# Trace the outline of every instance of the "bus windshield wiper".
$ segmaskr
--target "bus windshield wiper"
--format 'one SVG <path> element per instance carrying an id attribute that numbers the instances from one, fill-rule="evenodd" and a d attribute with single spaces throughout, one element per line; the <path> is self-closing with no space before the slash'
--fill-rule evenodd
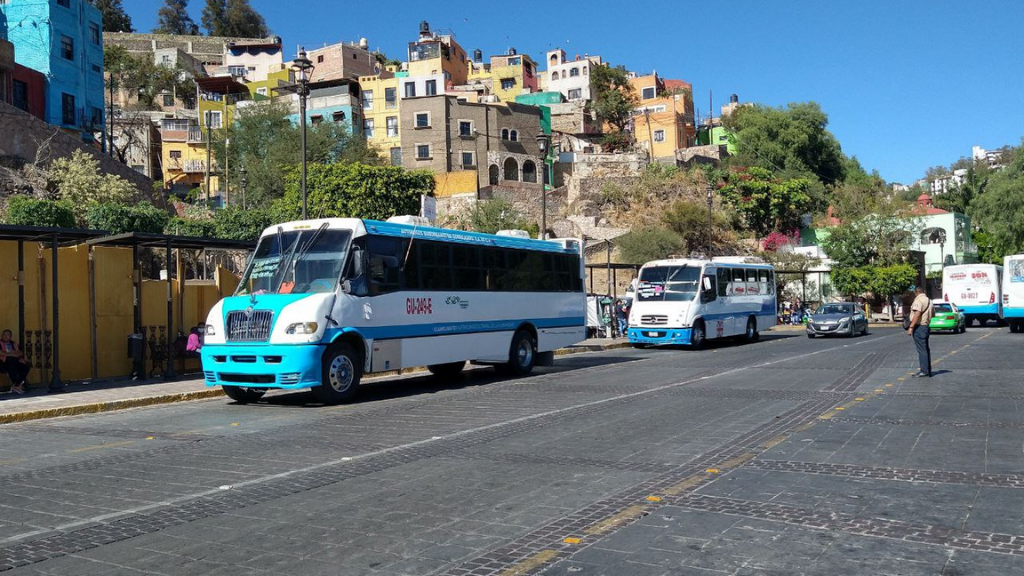
<path id="1" fill-rule="evenodd" d="M 277 287 L 277 292 L 280 293 L 280 290 L 285 280 L 292 271 L 296 262 L 302 261 L 315 243 L 328 227 L 328 223 L 324 222 L 299 249 L 299 241 L 301 236 L 294 241 L 287 261 L 282 271 L 281 279 Z"/>

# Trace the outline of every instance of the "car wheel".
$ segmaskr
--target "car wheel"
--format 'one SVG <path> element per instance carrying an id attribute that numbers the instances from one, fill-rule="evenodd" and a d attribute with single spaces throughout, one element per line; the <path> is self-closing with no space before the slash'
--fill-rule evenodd
<path id="1" fill-rule="evenodd" d="M 759 338 L 759 333 L 757 329 L 757 324 L 755 318 L 751 317 L 748 321 L 745 333 L 745 340 L 748 342 L 756 342 Z"/>
<path id="2" fill-rule="evenodd" d="M 808 333 L 807 336 L 810 339 L 815 339 L 816 335 L 811 333 Z"/>
<path id="3" fill-rule="evenodd" d="M 519 330 L 514 335 L 510 349 L 509 356 L 509 362 L 505 364 L 502 371 L 513 376 L 524 376 L 529 374 L 534 368 L 536 357 L 536 344 L 530 333 L 524 330 Z"/>
<path id="4" fill-rule="evenodd" d="M 706 342 L 705 322 L 699 320 L 694 325 L 692 329 L 690 347 L 695 350 L 699 350 L 703 348 Z"/>
<path id="5" fill-rule="evenodd" d="M 312 389 L 314 395 L 320 402 L 330 405 L 342 403 L 350 400 L 355 396 L 362 374 L 362 360 L 360 355 L 349 345 L 345 343 L 335 343 L 323 354 L 321 385 Z"/>
<path id="6" fill-rule="evenodd" d="M 258 388 L 250 388 L 238 386 L 222 386 L 222 389 L 229 398 L 240 404 L 245 404 L 258 401 L 264 396 L 267 390 Z"/>

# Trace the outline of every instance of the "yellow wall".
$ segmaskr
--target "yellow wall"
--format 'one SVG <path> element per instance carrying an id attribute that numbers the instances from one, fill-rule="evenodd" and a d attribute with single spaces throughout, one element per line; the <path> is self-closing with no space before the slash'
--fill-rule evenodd
<path id="1" fill-rule="evenodd" d="M 91 273 L 88 247 L 80 246 L 59 249 L 60 365 L 62 379 L 66 381 L 91 379 L 93 374 L 93 339 L 90 294 L 95 285 L 96 363 L 97 375 L 101 378 L 125 377 L 131 372 L 131 365 L 126 353 L 127 339 L 133 328 L 134 304 L 131 249 L 94 247 Z M 48 246 L 30 242 L 25 244 L 25 330 L 30 331 L 52 329 L 51 254 Z M 173 332 L 164 331 L 173 341 L 179 330 L 186 334 L 189 328 L 203 321 L 214 304 L 223 296 L 232 294 L 239 279 L 228 271 L 218 267 L 215 281 L 186 281 L 183 310 L 179 299 L 177 281 L 172 283 L 174 303 Z M 0 303 L 0 330 L 7 328 L 18 333 L 17 242 L 0 242 Z M 167 326 L 167 281 L 144 280 L 142 291 L 142 323 L 147 326 Z M 51 377 L 50 370 L 33 369 L 28 380 L 34 384 L 48 382 Z M 198 363 L 191 361 L 185 367 L 198 370 Z M 15 337 L 20 342 L 26 341 L 23 333 Z M 181 317 L 185 328 L 178 325 Z"/>
<path id="2" fill-rule="evenodd" d="M 446 197 L 458 194 L 477 193 L 478 183 L 478 173 L 474 170 L 467 170 L 453 172 L 434 174 L 435 182 L 435 197 Z"/>
<path id="3" fill-rule="evenodd" d="M 373 109 L 361 109 L 365 118 L 372 118 L 374 123 L 374 138 L 368 138 L 368 142 L 378 147 L 386 159 L 389 157 L 391 147 L 401 147 L 400 137 L 402 128 L 400 115 L 401 103 L 401 93 L 399 89 L 399 78 L 382 78 L 378 76 L 365 76 L 358 78 L 362 91 L 373 90 Z M 387 136 L 387 117 L 394 117 L 398 122 L 398 135 L 391 137 Z M 385 93 L 387 88 L 393 88 L 396 93 L 396 108 L 387 108 Z"/>

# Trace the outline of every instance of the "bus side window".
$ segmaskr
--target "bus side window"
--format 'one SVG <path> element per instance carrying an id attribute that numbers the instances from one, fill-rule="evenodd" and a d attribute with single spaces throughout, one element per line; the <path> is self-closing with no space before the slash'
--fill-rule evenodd
<path id="1" fill-rule="evenodd" d="M 486 247 L 482 249 L 483 251 L 483 266 L 485 273 L 485 289 L 489 291 L 494 290 L 498 290 L 503 284 L 503 279 L 506 273 L 505 256 L 505 251 L 499 248 Z"/>
<path id="2" fill-rule="evenodd" d="M 404 247 L 404 241 L 393 238 L 370 236 L 367 243 L 369 252 L 369 264 L 368 268 L 370 284 L 370 295 L 376 295 L 390 292 L 400 289 L 400 263 L 405 253 L 400 249 Z"/>
<path id="3" fill-rule="evenodd" d="M 728 295 L 728 286 L 731 279 L 731 271 L 727 268 L 717 268 L 717 288 L 719 297 L 724 297 Z"/>
<path id="4" fill-rule="evenodd" d="M 768 294 L 775 294 L 775 290 L 776 286 L 775 282 L 774 273 L 773 271 L 769 271 L 768 276 Z"/>
<path id="5" fill-rule="evenodd" d="M 758 270 L 759 289 L 761 294 L 771 294 L 769 283 L 769 274 L 767 270 Z"/>
<path id="6" fill-rule="evenodd" d="M 708 303 L 716 300 L 718 291 L 716 287 L 716 275 L 706 274 L 702 278 L 700 290 L 700 301 L 703 303 Z"/>
<path id="7" fill-rule="evenodd" d="M 402 271 L 403 281 L 403 288 L 409 290 L 416 290 L 421 288 L 420 284 L 421 280 L 420 253 L 420 247 L 421 241 L 415 240 L 402 255 L 403 261 Z"/>
<path id="8" fill-rule="evenodd" d="M 452 271 L 449 245 L 437 242 L 420 242 L 421 258 L 422 287 L 426 290 L 452 290 Z"/>
<path id="9" fill-rule="evenodd" d="M 744 270 L 740 268 L 734 268 L 732 271 L 732 283 L 729 291 L 730 295 L 745 295 L 745 277 Z"/>

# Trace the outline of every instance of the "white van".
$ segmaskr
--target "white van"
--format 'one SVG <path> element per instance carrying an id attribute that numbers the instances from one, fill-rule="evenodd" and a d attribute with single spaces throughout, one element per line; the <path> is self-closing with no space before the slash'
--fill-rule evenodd
<path id="1" fill-rule="evenodd" d="M 953 303 L 964 313 L 967 326 L 972 326 L 976 320 L 983 324 L 991 320 L 999 324 L 1003 320 L 1002 299 L 1002 266 L 990 264 L 965 264 L 948 266 L 943 269 L 943 277 L 942 288 L 944 301 Z"/>
<path id="2" fill-rule="evenodd" d="M 1008 256 L 1004 258 L 1002 289 L 1003 318 L 1009 323 L 1012 333 L 1024 332 L 1024 254 Z"/>

